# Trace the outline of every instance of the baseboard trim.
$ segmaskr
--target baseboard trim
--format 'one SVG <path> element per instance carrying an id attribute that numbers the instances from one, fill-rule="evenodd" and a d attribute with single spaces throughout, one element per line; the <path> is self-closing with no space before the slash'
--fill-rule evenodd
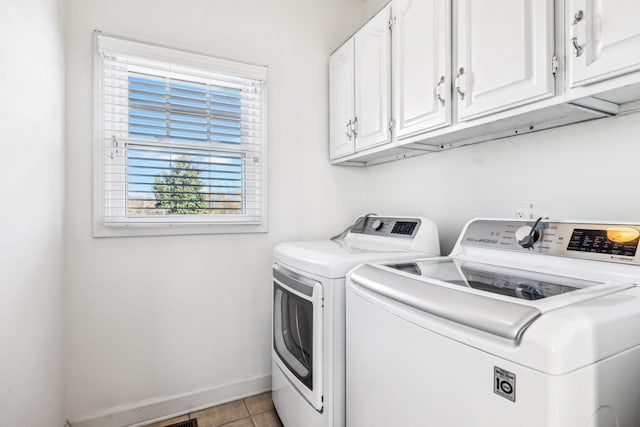
<path id="1" fill-rule="evenodd" d="M 69 421 L 72 427 L 121 427 L 126 426 L 135 427 L 152 422 L 159 421 L 220 404 L 239 399 L 266 391 L 271 389 L 271 374 L 241 381 L 235 383 L 210 387 L 192 392 L 165 397 L 157 398 L 120 406 L 73 419 Z"/>

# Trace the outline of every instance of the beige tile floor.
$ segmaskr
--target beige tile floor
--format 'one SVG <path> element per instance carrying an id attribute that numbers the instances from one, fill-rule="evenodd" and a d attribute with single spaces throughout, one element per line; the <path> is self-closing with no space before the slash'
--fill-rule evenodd
<path id="1" fill-rule="evenodd" d="M 272 402 L 270 392 L 265 392 L 254 396 L 220 405 L 149 425 L 145 427 L 165 427 L 175 423 L 187 421 L 197 417 L 198 427 L 283 427 L 275 412 Z"/>

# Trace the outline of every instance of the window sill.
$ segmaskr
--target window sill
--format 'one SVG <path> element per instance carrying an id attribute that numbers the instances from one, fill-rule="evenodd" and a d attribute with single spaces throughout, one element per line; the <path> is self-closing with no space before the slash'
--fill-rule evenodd
<path id="1" fill-rule="evenodd" d="M 94 223 L 93 232 L 93 238 L 116 237 L 133 237 L 156 236 L 191 235 L 221 234 L 268 233 L 268 227 L 264 224 L 225 224 L 221 223 L 209 224 L 137 224 L 107 225 L 100 223 Z"/>

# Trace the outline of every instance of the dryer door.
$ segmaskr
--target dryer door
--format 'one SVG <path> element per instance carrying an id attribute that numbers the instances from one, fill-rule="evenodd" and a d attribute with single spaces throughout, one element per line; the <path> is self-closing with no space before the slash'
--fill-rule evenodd
<path id="1" fill-rule="evenodd" d="M 277 357 L 276 361 L 301 394 L 318 410 L 322 409 L 322 284 L 309 278 L 303 277 L 283 268 L 275 264 L 274 269 L 273 348 Z"/>

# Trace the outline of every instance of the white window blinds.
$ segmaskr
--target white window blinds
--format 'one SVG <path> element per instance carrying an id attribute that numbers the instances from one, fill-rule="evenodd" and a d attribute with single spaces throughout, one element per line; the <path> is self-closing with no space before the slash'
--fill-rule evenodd
<path id="1" fill-rule="evenodd" d="M 98 133 L 101 169 L 101 200 L 102 220 L 105 225 L 224 223 L 247 224 L 261 224 L 264 218 L 265 198 L 264 168 L 265 128 L 264 86 L 266 79 L 266 68 L 238 63 L 97 35 L 96 39 L 100 74 L 98 95 L 101 113 Z"/>

